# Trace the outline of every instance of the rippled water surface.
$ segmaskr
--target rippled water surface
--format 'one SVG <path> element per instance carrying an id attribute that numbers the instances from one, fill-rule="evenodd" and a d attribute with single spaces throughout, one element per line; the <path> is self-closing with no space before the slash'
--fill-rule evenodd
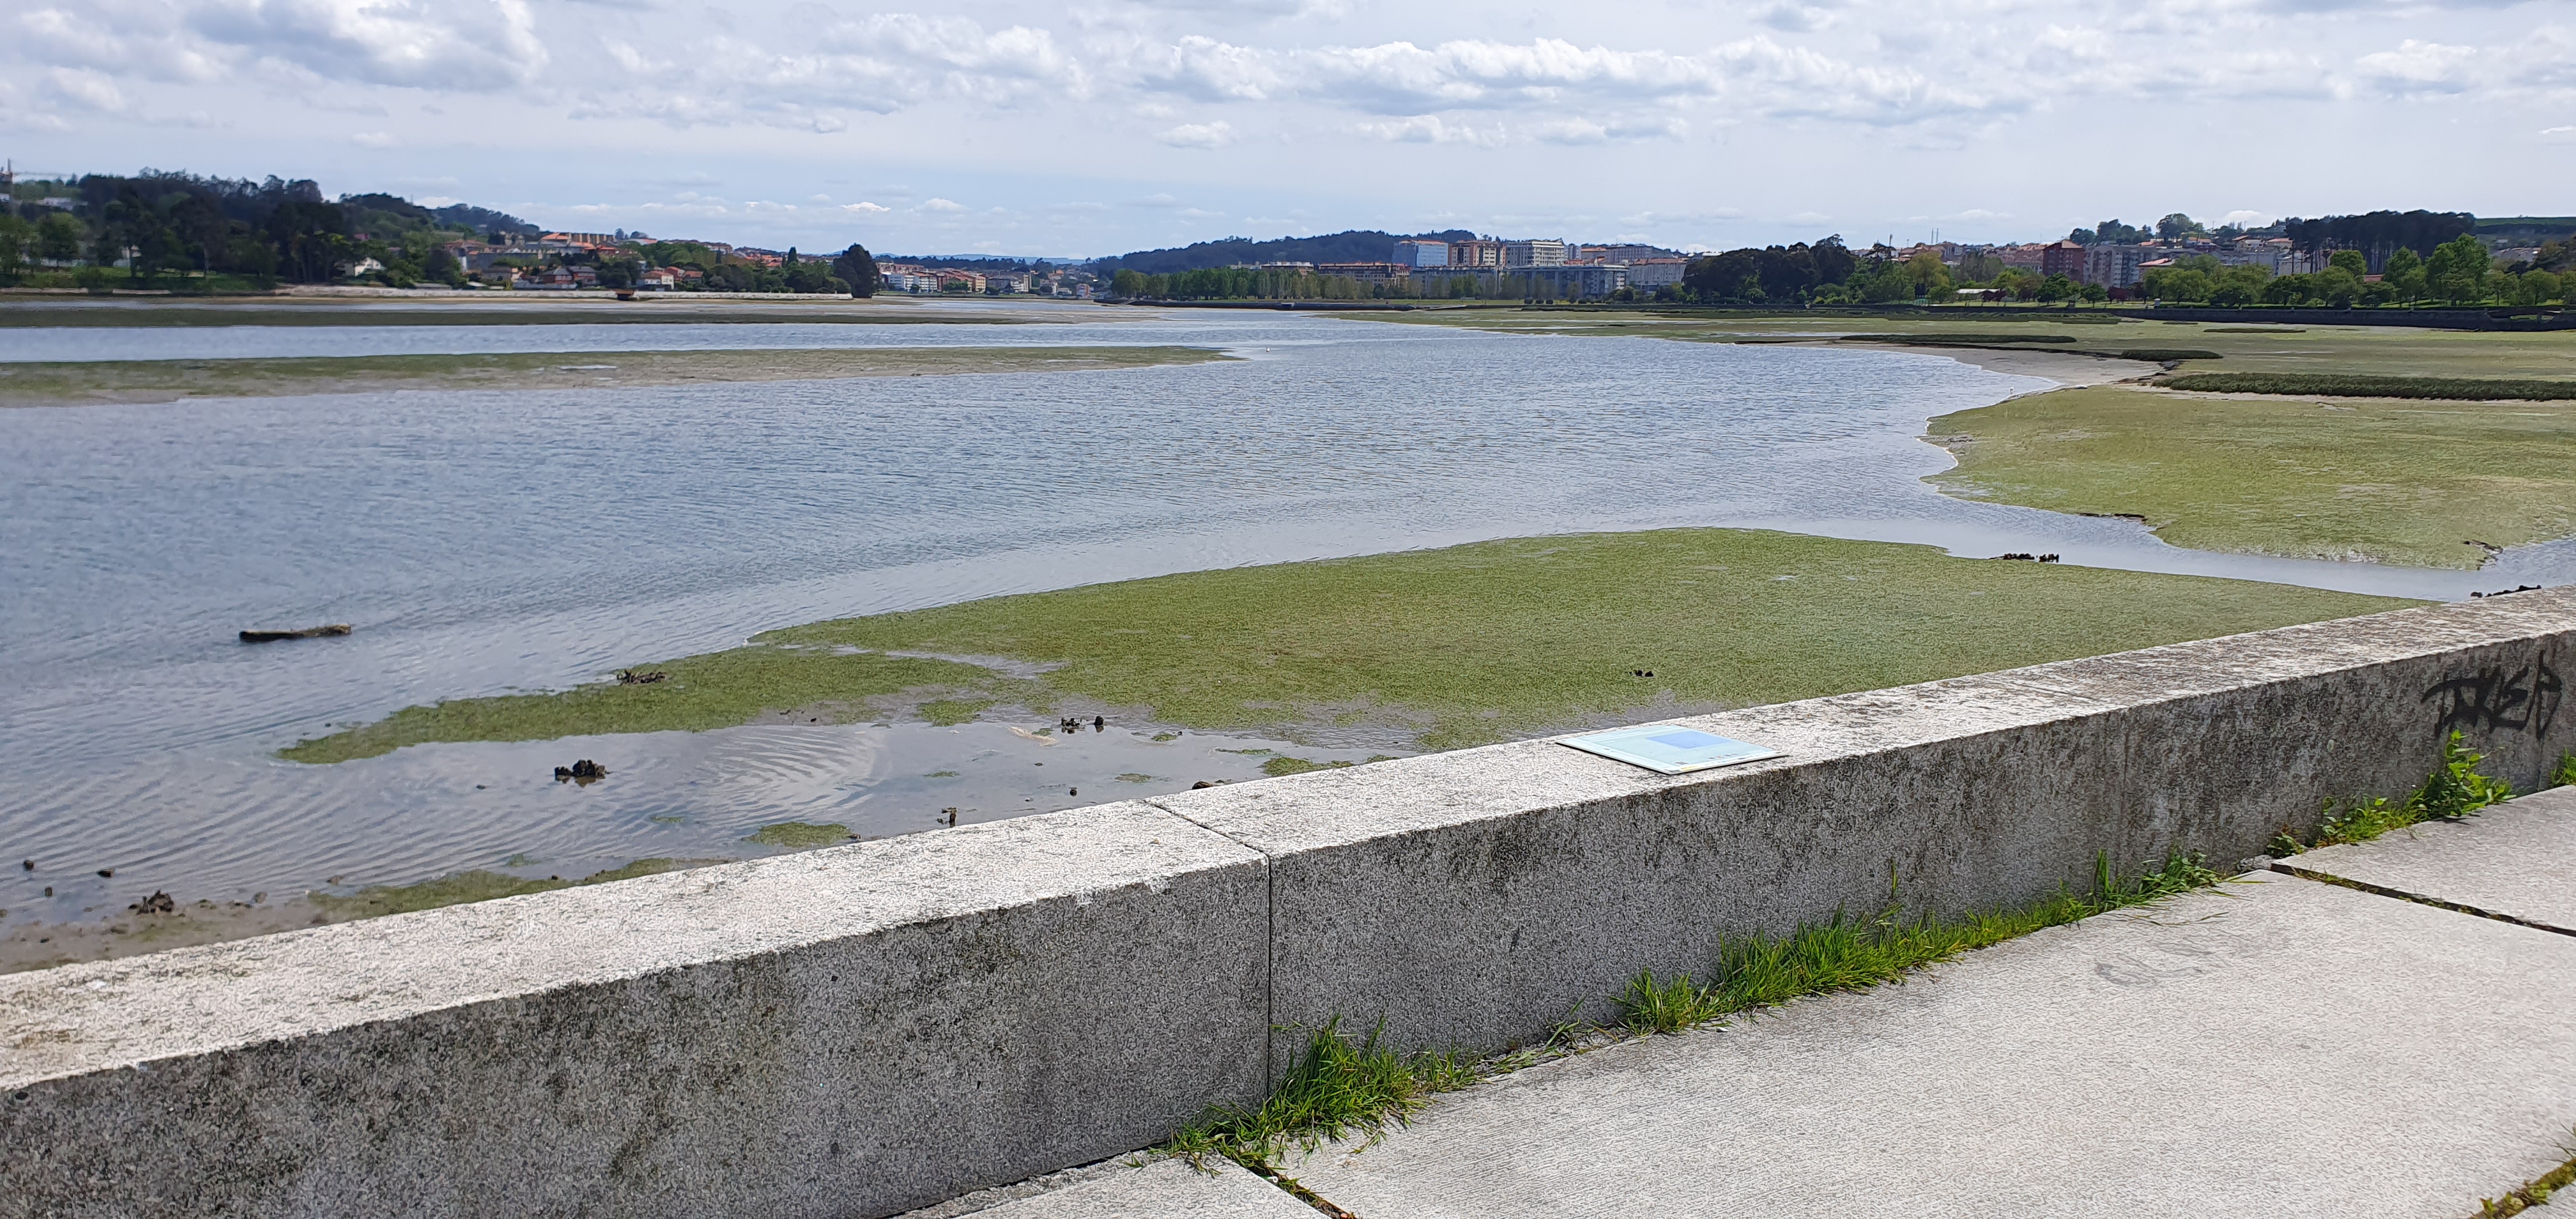
<path id="1" fill-rule="evenodd" d="M 365 762 L 311 768 L 274 760 L 278 746 L 419 702 L 587 681 L 620 664 L 717 648 L 789 623 L 1164 572 L 1576 530 L 1728 523 L 1947 545 L 1964 553 L 2054 549 L 2078 563 L 2279 579 L 2349 589 L 2447 597 L 2569 567 L 2568 547 L 2539 547 L 2475 576 L 2179 552 L 2131 525 L 1944 498 L 1919 481 L 1950 463 L 1917 437 L 1927 417 L 2042 387 L 1935 356 L 1616 339 L 1509 336 L 1271 312 L 1103 317 L 1090 307 L 1068 325 L 782 325 L 0 330 L 0 360 L 827 345 L 1189 343 L 1223 348 L 1246 360 L 1181 368 L 581 391 L 416 393 L 0 410 L 0 852 L 43 861 L 41 878 L 10 867 L 0 900 L 18 918 L 163 888 L 191 897 L 411 879 L 516 859 L 533 875 L 642 855 L 739 855 L 746 827 L 779 820 L 840 821 L 869 834 L 923 828 L 943 805 L 998 817 L 1250 772 L 1259 742 L 1156 743 L 1122 730 L 1049 747 L 989 725 L 763 729 L 526 745 L 417 747 Z M 234 642 L 241 627 L 354 622 L 354 636 L 264 647 Z M 578 790 L 543 778 L 558 761 L 614 755 L 612 782 Z M 17 890 L 54 882 L 53 904 Z"/>

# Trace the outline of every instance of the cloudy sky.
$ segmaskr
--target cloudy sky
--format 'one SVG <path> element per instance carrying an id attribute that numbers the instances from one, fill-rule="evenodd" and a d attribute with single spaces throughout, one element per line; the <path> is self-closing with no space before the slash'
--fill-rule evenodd
<path id="1" fill-rule="evenodd" d="M 2356 0 L 1854 0 L 1370 3 L 1365 0 L 958 0 L 938 6 L 652 0 L 0 0 L 0 154 L 35 172 L 129 171 L 144 166 L 234 176 L 314 177 L 333 193 L 373 190 L 499 207 L 547 225 L 826 248 L 856 240 L 886 251 L 1089 255 L 1224 236 L 1442 228 L 1715 247 L 1843 233 L 1849 240 L 2041 238 L 2106 217 L 2310 215 L 2384 207 L 2576 214 L 2576 4 Z"/>

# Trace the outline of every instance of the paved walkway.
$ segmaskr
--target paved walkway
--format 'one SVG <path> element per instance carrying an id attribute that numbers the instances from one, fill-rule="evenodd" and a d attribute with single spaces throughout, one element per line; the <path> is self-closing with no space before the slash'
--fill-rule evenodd
<path id="1" fill-rule="evenodd" d="M 1446 1219 L 1470 1216 L 2051 1216 L 2461 1216 L 2576 1154 L 2576 788 L 2521 799 L 2458 825 L 2430 825 L 2369 844 L 2327 849 L 2151 910 L 2106 915 L 1975 953 L 1901 985 L 1802 1002 L 1717 1029 L 1633 1041 L 1515 1073 L 1447 1098 L 1374 1145 L 1332 1145 L 1280 1167 L 1311 1191 L 1358 1219 Z M 991 1219 L 1070 1219 L 1098 1215 L 1298 1219 L 1316 1211 L 1239 1168 L 1211 1177 L 1169 1163 L 1106 1175 L 978 1213 Z"/>

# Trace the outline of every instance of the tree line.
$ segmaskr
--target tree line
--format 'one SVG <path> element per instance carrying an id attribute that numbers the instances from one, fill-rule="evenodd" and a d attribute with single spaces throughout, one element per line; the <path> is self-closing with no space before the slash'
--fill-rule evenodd
<path id="1" fill-rule="evenodd" d="M 2336 249 L 2329 254 L 2327 266 L 2312 274 L 2277 275 L 2263 266 L 2227 266 L 2211 255 L 2180 258 L 2173 267 L 2149 269 L 2141 279 L 2146 295 L 2160 301 L 2223 306 L 2276 305 L 2344 308 L 2426 303 L 2527 306 L 2559 302 L 2576 283 L 2575 259 L 2563 244 L 2526 263 L 2498 268 L 2484 243 L 2466 232 L 2434 246 L 2426 257 L 2404 244 L 2388 250 L 2374 281 L 2368 255 L 2360 249 Z"/>
<path id="2" fill-rule="evenodd" d="M 54 280 L 99 291 L 120 285 L 190 291 L 265 289 L 280 283 L 337 283 L 365 268 L 370 281 L 399 288 L 434 283 L 462 288 L 472 276 L 448 246 L 475 238 L 500 247 L 542 233 L 538 226 L 506 213 L 459 203 L 432 208 L 384 193 L 351 194 L 332 201 L 312 179 L 232 179 L 148 170 L 134 176 L 89 175 L 72 182 L 23 182 L 0 206 L 0 285 Z M 858 244 L 831 258 L 804 257 L 792 248 L 775 268 L 694 242 L 600 251 L 554 250 L 501 260 L 504 273 L 584 266 L 605 287 L 636 285 L 648 266 L 679 266 L 701 273 L 691 286 L 734 292 L 825 292 L 872 296 L 881 282 L 873 258 Z"/>

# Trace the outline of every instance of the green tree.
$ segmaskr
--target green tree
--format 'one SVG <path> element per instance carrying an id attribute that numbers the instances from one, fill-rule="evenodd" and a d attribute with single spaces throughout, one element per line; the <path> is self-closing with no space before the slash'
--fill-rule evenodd
<path id="1" fill-rule="evenodd" d="M 2312 277 L 2303 275 L 2291 275 L 2274 278 L 2264 284 L 2259 297 L 2265 304 L 2280 305 L 2299 305 L 2307 302 L 2310 297 Z"/>
<path id="2" fill-rule="evenodd" d="M 2167 240 L 2181 239 L 2204 231 L 2201 225 L 2186 213 L 2170 213 L 2155 223 L 2158 237 Z"/>
<path id="3" fill-rule="evenodd" d="M 2426 261 L 2425 270 L 2430 294 L 2442 300 L 2461 303 L 2482 299 L 2486 293 L 2486 279 L 2492 260 L 2484 244 L 2471 234 L 2464 234 L 2440 245 Z"/>
<path id="4" fill-rule="evenodd" d="M 0 212 L 0 282 L 14 283 L 28 265 L 30 249 L 34 240 L 34 227 L 14 215 Z"/>
<path id="5" fill-rule="evenodd" d="M 882 285 L 882 278 L 878 267 L 871 253 L 862 245 L 854 243 L 833 260 L 832 273 L 846 283 L 851 296 L 859 298 L 873 297 Z"/>
<path id="6" fill-rule="evenodd" d="M 2391 286 L 2399 299 L 2409 301 L 2422 298 L 2426 290 L 2426 279 L 2423 260 L 2413 249 L 2401 246 L 2389 255 L 2381 271 L 2383 281 Z"/>
<path id="7" fill-rule="evenodd" d="M 2036 298 L 2043 303 L 2055 303 L 2071 299 L 2079 294 L 2079 287 L 2068 277 L 2061 273 L 2047 276 L 2037 287 Z"/>
<path id="8" fill-rule="evenodd" d="M 1145 295 L 1147 288 L 1147 277 L 1131 269 L 1121 268 L 1112 275 L 1112 294 L 1122 297 L 1135 297 Z"/>
<path id="9" fill-rule="evenodd" d="M 2329 258 L 2329 268 L 2347 272 L 2357 280 L 2369 273 L 2366 256 L 2358 250 L 2345 249 L 2334 251 Z"/>
<path id="10" fill-rule="evenodd" d="M 2339 264 L 2330 266 L 2312 278 L 2312 295 L 2332 307 L 2347 308 L 2356 303 L 2362 293 L 2363 283 L 2360 275 L 2344 265 Z"/>
<path id="11" fill-rule="evenodd" d="M 441 245 L 432 248 L 423 263 L 422 278 L 454 287 L 462 287 L 465 281 L 464 266 L 449 249 Z"/>
<path id="12" fill-rule="evenodd" d="M 2199 269 L 2183 267 L 2149 269 L 2142 277 L 2142 286 L 2152 299 L 2181 303 L 2201 303 L 2208 301 L 2212 288 L 2210 277 Z"/>
<path id="13" fill-rule="evenodd" d="M 1914 296 L 1937 299 L 1944 298 L 1952 293 L 1953 283 L 1949 269 L 1933 251 L 1925 250 L 1917 253 L 1905 262 L 1905 273 L 1914 286 Z"/>
<path id="14" fill-rule="evenodd" d="M 68 264 L 78 261 L 86 236 L 84 226 L 72 215 L 57 211 L 47 215 L 36 225 L 35 246 L 37 258 L 54 264 Z"/>

